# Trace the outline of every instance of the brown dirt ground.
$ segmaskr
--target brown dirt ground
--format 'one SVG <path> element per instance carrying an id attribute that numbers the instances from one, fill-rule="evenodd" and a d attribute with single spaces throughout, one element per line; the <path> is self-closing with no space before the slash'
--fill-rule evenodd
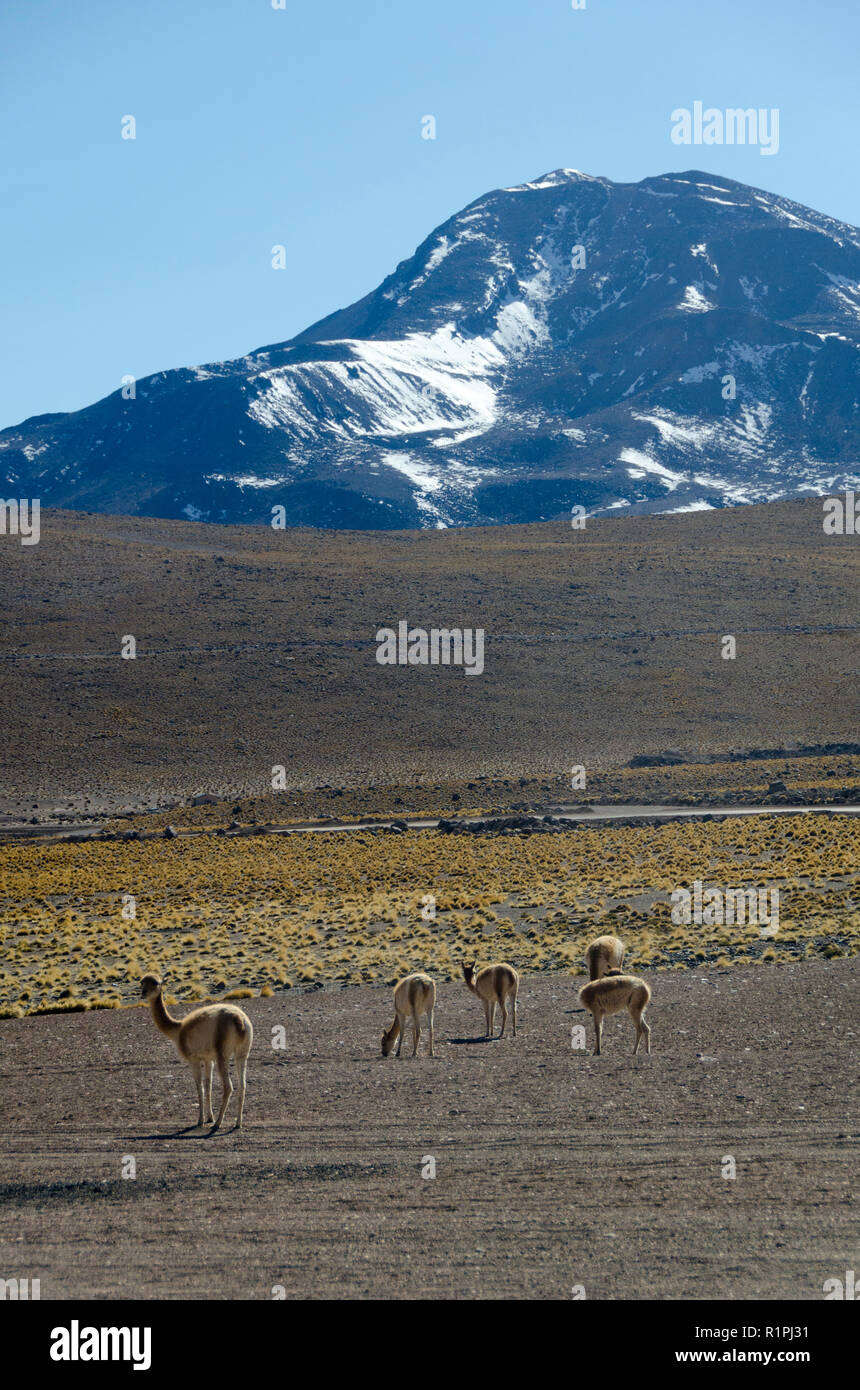
<path id="1" fill-rule="evenodd" d="M 856 1167 L 857 963 L 840 959 L 767 967 L 679 971 L 652 976 L 653 1055 L 631 1058 L 632 1027 L 627 1015 L 607 1021 L 601 1059 L 570 1048 L 577 982 L 564 975 L 525 978 L 521 987 L 520 1037 L 479 1042 L 481 1007 L 460 985 L 439 987 L 436 1058 L 380 1059 L 379 1035 L 390 1014 L 388 988 L 292 993 L 247 1002 L 256 1029 L 244 1133 L 175 1135 L 197 1115 L 191 1075 L 142 1010 L 6 1021 L 0 1024 L 4 1082 L 0 1121 L 0 1274 L 42 1278 L 42 1298 L 270 1298 L 277 1284 L 292 1298 L 569 1298 L 576 1283 L 593 1299 L 822 1298 L 823 1281 L 856 1267 L 860 1223 L 851 1199 Z M 283 1023 L 287 1050 L 272 1050 L 271 1029 Z M 127 1153 L 137 1158 L 136 1180 L 119 1176 Z M 737 1180 L 721 1177 L 721 1160 L 736 1158 Z M 421 1178 L 422 1159 L 436 1157 L 436 1179 Z"/>
<path id="2" fill-rule="evenodd" d="M 44 512 L 39 546 L 0 546 L 0 579 L 5 621 L 0 629 L 0 811 L 12 815 L 103 814 L 162 807 L 197 794 L 256 797 L 270 792 L 273 765 L 287 769 L 279 819 L 330 809 L 306 804 L 306 793 L 322 783 L 369 793 L 355 810 L 440 807 L 447 783 L 474 783 L 478 806 L 499 804 L 498 780 L 540 779 L 559 789 L 575 763 L 592 775 L 639 754 L 675 748 L 695 753 L 843 742 L 856 738 L 857 602 L 860 550 L 854 537 L 824 536 L 820 498 L 671 516 L 596 520 L 578 534 L 564 522 L 443 532 L 337 533 Z M 474 680 L 452 667 L 390 667 L 377 664 L 375 632 L 402 619 L 418 626 L 470 626 L 486 630 L 485 671 Z M 137 660 L 120 659 L 120 640 L 127 633 L 138 639 Z M 738 638 L 737 660 L 720 657 L 723 634 Z"/>

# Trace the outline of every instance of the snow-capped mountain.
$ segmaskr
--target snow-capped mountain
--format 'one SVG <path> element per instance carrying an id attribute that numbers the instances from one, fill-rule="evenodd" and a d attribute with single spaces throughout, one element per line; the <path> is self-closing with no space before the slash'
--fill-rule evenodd
<path id="1" fill-rule="evenodd" d="M 860 481 L 860 236 L 856 229 L 783 198 L 695 170 L 621 185 L 566 169 L 481 197 L 441 226 L 370 295 L 293 338 L 232 361 L 161 373 L 138 382 L 134 400 L 117 393 L 80 412 L 36 417 L 0 433 L 0 484 L 6 496 L 39 497 L 43 505 L 219 521 L 270 521 L 274 505 L 284 505 L 288 523 L 335 527 L 420 527 L 537 520 L 567 514 L 575 503 L 590 511 L 673 511 L 840 490 Z"/>

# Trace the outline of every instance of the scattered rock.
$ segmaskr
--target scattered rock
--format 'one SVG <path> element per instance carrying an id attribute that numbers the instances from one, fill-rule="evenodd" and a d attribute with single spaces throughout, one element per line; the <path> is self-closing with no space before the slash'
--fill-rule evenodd
<path id="1" fill-rule="evenodd" d="M 682 764 L 687 761 L 686 756 L 678 750 L 667 750 L 663 753 L 652 755 L 637 755 L 626 764 L 631 768 L 650 767 L 659 767 Z"/>

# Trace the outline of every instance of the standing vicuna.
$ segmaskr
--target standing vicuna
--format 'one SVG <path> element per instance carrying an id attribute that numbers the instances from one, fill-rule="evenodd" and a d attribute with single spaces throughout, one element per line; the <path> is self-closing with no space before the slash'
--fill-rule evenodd
<path id="1" fill-rule="evenodd" d="M 417 972 L 403 978 L 394 986 L 394 998 L 395 1018 L 390 1028 L 382 1032 L 382 1056 L 387 1057 L 397 1041 L 395 1056 L 400 1056 L 407 1017 L 411 1016 L 414 1036 L 413 1057 L 417 1054 L 420 1035 L 420 1014 L 426 1014 L 428 1019 L 430 1044 L 429 1055 L 434 1057 L 434 1011 L 436 995 L 435 983 L 427 974 Z"/>
<path id="2" fill-rule="evenodd" d="M 591 1012 L 594 1022 L 596 1043 L 593 1055 L 600 1055 L 602 1024 L 604 1016 L 616 1013 L 626 1008 L 636 1026 L 636 1038 L 633 1051 L 635 1056 L 642 1036 L 646 1038 L 646 1051 L 650 1054 L 650 1027 L 644 1020 L 644 1011 L 651 997 L 650 987 L 641 978 L 612 971 L 599 979 L 591 981 L 579 991 L 579 998 L 584 1006 Z"/>
<path id="3" fill-rule="evenodd" d="M 623 968 L 626 947 L 620 939 L 612 935 L 605 935 L 598 938 L 588 946 L 585 956 L 590 981 L 597 980 L 612 970 L 619 971 Z"/>
<path id="4" fill-rule="evenodd" d="M 513 1024 L 513 1036 L 517 1031 L 517 1000 L 519 980 L 518 972 L 507 963 L 499 963 L 485 967 L 475 975 L 476 964 L 462 967 L 466 985 L 484 1004 L 487 1037 L 492 1037 L 494 1032 L 494 1020 L 496 1004 L 500 1006 L 502 1025 L 499 1037 L 504 1035 L 508 1014 L 505 1002 L 509 996 L 512 1000 Z"/>
<path id="5" fill-rule="evenodd" d="M 154 975 L 146 975 L 141 982 L 141 995 L 149 1004 L 156 1027 L 175 1044 L 180 1056 L 191 1065 L 197 1087 L 199 1106 L 198 1126 L 213 1121 L 212 1102 L 213 1067 L 217 1065 L 223 1088 L 221 1107 L 211 1133 L 218 1131 L 233 1091 L 229 1071 L 230 1058 L 235 1058 L 238 1087 L 238 1113 L 235 1128 L 241 1129 L 245 1097 L 247 1060 L 253 1038 L 253 1028 L 250 1020 L 241 1009 L 228 1004 L 206 1006 L 196 1009 L 181 1020 L 176 1020 L 169 1014 L 162 997 L 163 982 Z"/>

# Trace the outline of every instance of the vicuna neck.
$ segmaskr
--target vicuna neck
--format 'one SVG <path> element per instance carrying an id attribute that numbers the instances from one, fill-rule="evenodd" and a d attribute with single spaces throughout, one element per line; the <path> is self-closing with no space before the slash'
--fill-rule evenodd
<path id="1" fill-rule="evenodd" d="M 178 1021 L 173 1019 L 168 1012 L 163 1000 L 161 991 L 151 998 L 150 1005 L 152 1016 L 156 1026 L 162 1033 L 174 1040 L 178 1036 L 180 1025 Z"/>

